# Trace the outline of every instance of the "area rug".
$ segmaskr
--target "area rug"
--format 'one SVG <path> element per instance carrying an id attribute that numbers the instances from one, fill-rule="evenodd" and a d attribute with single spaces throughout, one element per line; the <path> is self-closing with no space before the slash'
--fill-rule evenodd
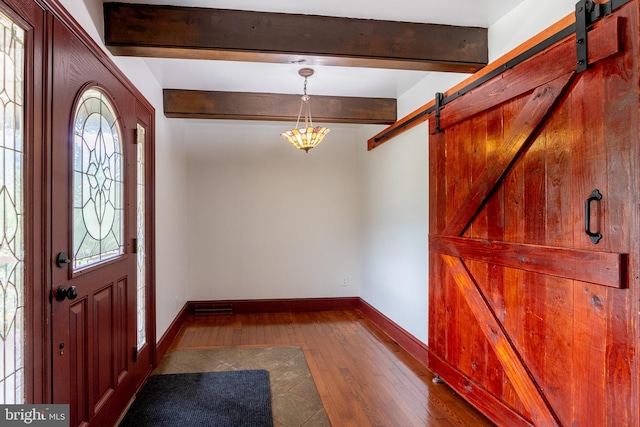
<path id="1" fill-rule="evenodd" d="M 302 349 L 298 346 L 257 346 L 245 345 L 230 347 L 210 347 L 171 351 L 165 355 L 154 373 L 176 373 L 264 369 L 269 372 L 272 401 L 272 410 L 275 427 L 331 427 Z"/>
<path id="2" fill-rule="evenodd" d="M 135 399 L 120 425 L 122 427 L 199 427 L 211 426 L 220 427 L 273 427 L 269 375 L 266 370 L 241 370 L 237 371 L 152 375 Z"/>

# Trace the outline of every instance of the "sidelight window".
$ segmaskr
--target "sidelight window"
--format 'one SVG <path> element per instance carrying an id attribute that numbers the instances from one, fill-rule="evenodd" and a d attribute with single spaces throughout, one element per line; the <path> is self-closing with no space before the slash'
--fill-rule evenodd
<path id="1" fill-rule="evenodd" d="M 145 213 L 145 143 L 146 141 L 145 128 L 138 123 L 136 132 L 137 154 L 137 236 L 136 240 L 137 244 L 137 349 L 142 348 L 146 342 L 146 274 Z"/>
<path id="2" fill-rule="evenodd" d="M 3 348 L 0 352 L 0 403 L 9 404 L 17 404 L 24 403 L 25 392 L 24 345 L 25 337 L 24 296 L 25 292 L 24 273 L 25 212 L 24 205 L 24 164 L 25 160 L 24 141 L 24 55 L 25 31 L 20 28 L 5 15 L 0 12 L 0 226 L 0 295 L 0 344 Z"/>

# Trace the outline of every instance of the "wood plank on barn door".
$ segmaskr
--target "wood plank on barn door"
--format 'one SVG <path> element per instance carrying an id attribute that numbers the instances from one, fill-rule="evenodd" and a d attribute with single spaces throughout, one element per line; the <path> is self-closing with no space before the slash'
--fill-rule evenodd
<path id="1" fill-rule="evenodd" d="M 603 67 L 602 72 L 607 77 L 603 81 L 603 100 L 608 100 L 607 104 L 603 106 L 602 123 L 607 140 L 607 195 L 609 210 L 603 225 L 609 246 L 605 246 L 610 252 L 625 251 L 638 254 L 638 228 L 637 190 L 639 172 L 637 131 L 639 127 L 637 109 L 628 107 L 638 101 L 638 91 L 627 89 L 638 84 L 638 65 L 633 59 L 638 57 L 638 37 L 627 37 L 623 49 L 627 52 L 636 52 L 625 59 L 620 58 L 620 65 L 613 67 Z M 639 423 L 637 405 L 630 405 L 626 402 L 640 402 L 639 389 L 628 386 L 639 378 L 637 365 L 633 366 L 633 361 L 637 359 L 637 343 L 632 342 L 631 337 L 638 337 L 637 322 L 632 322 L 633 313 L 638 313 L 633 306 L 633 300 L 638 300 L 637 287 L 634 299 L 629 292 L 622 293 L 611 289 L 605 289 L 605 310 L 607 314 L 607 333 L 606 340 L 608 344 L 605 377 L 606 386 L 603 398 L 610 406 L 617 419 L 611 420 L 607 419 L 607 423 L 615 422 L 621 425 L 634 425 Z M 631 281 L 628 273 L 633 270 L 637 281 L 637 263 L 634 270 L 631 265 L 624 275 Z M 630 203 L 630 195 L 635 195 L 637 203 Z M 629 25 L 638 28 L 638 22 L 629 21 Z"/>
<path id="2" fill-rule="evenodd" d="M 487 166 L 479 177 L 475 179 L 468 198 L 462 203 L 457 205 L 453 218 L 449 220 L 442 234 L 447 236 L 454 235 L 460 236 L 470 224 L 483 206 L 488 197 L 503 178 L 510 167 L 524 151 L 547 116 L 557 101 L 568 86 L 575 73 L 569 73 L 554 80 L 543 86 L 536 88 L 513 124 L 512 131 L 506 135 L 500 148 L 492 153 L 487 161 Z"/>
<path id="3" fill-rule="evenodd" d="M 546 426 L 555 426 L 559 425 L 557 418 L 548 402 L 540 391 L 535 380 L 531 375 L 521 357 L 508 337 L 497 317 L 477 285 L 473 276 L 460 258 L 442 255 L 444 261 L 457 286 L 464 298 L 501 363 L 506 374 L 529 413 L 535 425 Z"/>
<path id="4" fill-rule="evenodd" d="M 627 254 L 583 250 L 552 246 L 515 243 L 480 238 L 476 239 L 441 236 L 436 237 L 432 236 L 429 241 L 435 252 L 483 262 L 501 266 L 542 273 L 563 278 L 569 277 L 582 281 L 614 288 L 621 288 L 627 283 L 624 277 L 628 258 Z M 544 240 L 545 233 L 543 229 L 537 236 L 541 236 L 540 241 Z"/>
<path id="5" fill-rule="evenodd" d="M 519 236 L 524 232 L 524 214 L 519 207 L 523 204 L 525 181 L 523 163 L 516 163 L 504 180 L 504 184 L 500 186 L 505 198 L 503 204 L 504 227 L 503 232 L 504 240 L 508 242 L 517 241 Z M 526 314 L 521 308 L 524 304 L 524 293 L 521 284 L 524 280 L 524 271 L 510 268 L 502 268 L 504 279 L 504 304 L 502 316 L 502 322 L 509 335 L 510 339 L 515 342 L 526 342 L 526 335 L 524 325 Z M 504 134 L 508 134 L 516 118 L 525 105 L 527 98 L 522 95 L 507 104 L 502 104 L 503 118 L 502 130 Z M 520 398 L 515 386 L 505 374 L 508 387 L 503 398 L 528 419 L 532 419 L 530 412 Z M 512 402 L 520 403 L 516 407 Z"/>

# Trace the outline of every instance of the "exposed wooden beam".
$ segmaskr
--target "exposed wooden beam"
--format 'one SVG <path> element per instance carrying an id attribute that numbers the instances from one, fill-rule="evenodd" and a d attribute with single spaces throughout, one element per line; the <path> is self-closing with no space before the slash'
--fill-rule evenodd
<path id="1" fill-rule="evenodd" d="M 301 103 L 301 95 L 296 95 L 265 93 L 249 93 L 164 89 L 164 112 L 166 117 L 175 118 L 223 119 L 232 120 L 294 121 L 297 119 Z M 396 100 L 387 98 L 372 98 L 317 96 L 310 96 L 310 103 L 313 122 L 363 124 L 391 124 L 397 119 Z"/>
<path id="2" fill-rule="evenodd" d="M 170 6 L 117 3 L 104 3 L 105 27 L 105 42 L 109 50 L 115 55 L 254 61 L 314 65 L 360 66 L 364 67 L 457 72 L 474 72 L 488 63 L 487 28 L 481 28 L 321 16 Z"/>

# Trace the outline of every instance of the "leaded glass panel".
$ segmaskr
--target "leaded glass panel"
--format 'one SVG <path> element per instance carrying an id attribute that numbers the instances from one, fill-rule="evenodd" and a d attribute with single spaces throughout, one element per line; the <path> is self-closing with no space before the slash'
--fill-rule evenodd
<path id="1" fill-rule="evenodd" d="M 140 349 L 146 342 L 146 300 L 145 296 L 146 292 L 146 254 L 145 231 L 145 128 L 138 124 L 136 133 L 137 151 L 137 348 Z"/>
<path id="2" fill-rule="evenodd" d="M 0 226 L 0 312 L 1 317 L 0 336 L 2 348 L 0 352 L 0 402 L 4 404 L 24 404 L 24 321 L 24 233 L 25 219 L 23 185 L 24 187 L 24 140 L 23 127 L 24 107 L 23 103 L 24 89 L 24 55 L 25 31 L 19 27 L 6 16 L 0 12 Z"/>
<path id="3" fill-rule="evenodd" d="M 74 123 L 73 222 L 73 270 L 79 270 L 118 256 L 124 253 L 123 236 L 123 173 L 122 169 L 123 159 L 120 128 L 116 113 L 108 97 L 98 88 L 90 88 L 82 94 L 76 110 Z"/>

